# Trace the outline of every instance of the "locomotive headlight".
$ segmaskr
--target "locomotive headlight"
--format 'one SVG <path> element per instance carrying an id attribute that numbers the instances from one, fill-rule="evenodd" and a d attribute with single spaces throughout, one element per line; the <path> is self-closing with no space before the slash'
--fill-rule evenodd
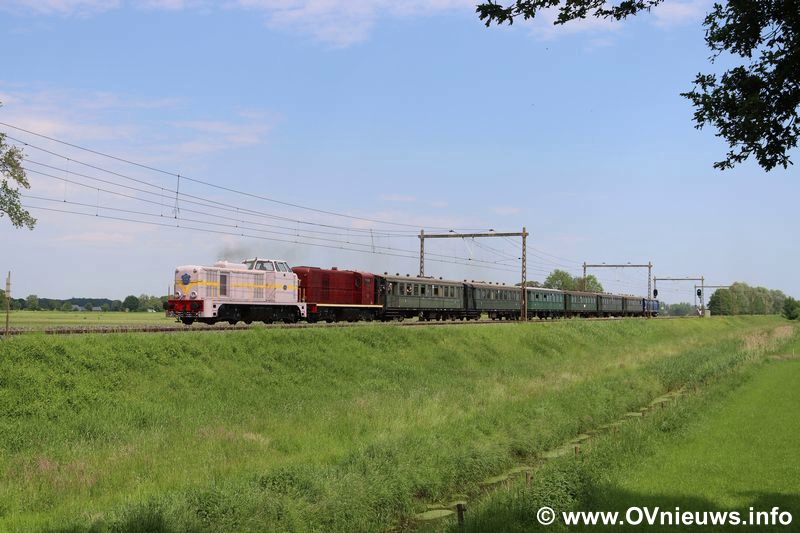
<path id="1" fill-rule="evenodd" d="M 182 295 L 181 292 L 177 291 L 175 291 L 174 295 L 175 299 L 181 299 Z"/>
<path id="2" fill-rule="evenodd" d="M 196 299 L 198 294 L 197 293 L 196 291 L 191 291 L 190 294 L 190 298 L 192 299 Z"/>

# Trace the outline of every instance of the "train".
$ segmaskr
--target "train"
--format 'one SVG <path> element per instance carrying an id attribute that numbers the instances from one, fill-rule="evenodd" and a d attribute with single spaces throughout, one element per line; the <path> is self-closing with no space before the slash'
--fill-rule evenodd
<path id="1" fill-rule="evenodd" d="M 383 273 L 304 266 L 291 266 L 284 260 L 256 258 L 237 262 L 219 261 L 210 266 L 185 265 L 175 268 L 173 294 L 165 304 L 166 314 L 188 325 L 195 323 L 213 324 L 223 322 L 230 324 L 260 322 L 268 323 L 386 321 L 416 318 L 421 321 L 476 320 L 484 316 L 497 320 L 520 320 L 522 291 L 520 287 L 496 283 Z M 524 292 L 527 303 L 527 318 L 549 319 L 567 317 L 625 317 L 658 316 L 660 305 L 658 300 L 635 296 L 527 287 Z"/>

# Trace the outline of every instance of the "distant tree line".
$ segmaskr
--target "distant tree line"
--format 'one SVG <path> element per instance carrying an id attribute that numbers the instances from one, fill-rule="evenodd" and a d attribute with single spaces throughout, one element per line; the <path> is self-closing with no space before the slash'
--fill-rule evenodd
<path id="1" fill-rule="evenodd" d="M 167 296 L 157 296 L 142 294 L 140 296 L 130 295 L 123 300 L 113 300 L 105 298 L 89 298 L 77 297 L 66 299 L 41 298 L 34 294 L 30 294 L 25 298 L 11 298 L 9 307 L 13 310 L 93 311 L 146 311 L 150 310 L 163 311 L 163 303 L 167 301 Z M 5 292 L 0 289 L 0 309 L 4 310 L 6 303 Z"/>
<path id="2" fill-rule="evenodd" d="M 692 304 L 684 302 L 671 304 L 666 304 L 662 306 L 660 313 L 669 316 L 683 316 L 696 315 L 698 311 L 696 306 Z"/>
<path id="3" fill-rule="evenodd" d="M 795 299 L 786 296 L 781 290 L 772 290 L 762 287 L 752 287 L 742 282 L 736 282 L 728 288 L 718 289 L 710 296 L 708 307 L 713 315 L 748 315 L 785 314 L 787 301 L 791 309 Z"/>

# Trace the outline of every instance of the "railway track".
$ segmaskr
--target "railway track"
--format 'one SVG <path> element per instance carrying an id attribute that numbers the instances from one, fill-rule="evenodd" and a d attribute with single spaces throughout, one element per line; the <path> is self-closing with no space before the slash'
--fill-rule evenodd
<path id="1" fill-rule="evenodd" d="M 213 325 L 196 324 L 189 326 L 177 323 L 166 325 L 107 325 L 85 326 L 56 326 L 43 328 L 21 327 L 9 328 L 7 336 L 41 333 L 47 335 L 106 334 L 133 333 L 176 333 L 199 332 L 240 331 L 258 328 L 319 328 L 342 327 L 358 327 L 371 323 L 367 322 L 353 322 L 313 323 L 300 322 L 291 324 L 265 324 L 249 325 L 242 323 L 231 325 L 226 323 Z M 512 320 L 500 320 L 482 319 L 459 321 L 455 320 L 433 321 L 393 321 L 385 323 L 395 326 L 404 327 L 413 327 L 463 325 L 510 324 L 518 323 Z M 530 323 L 539 323 L 556 322 L 563 319 L 550 320 L 532 319 Z M 621 320 L 617 317 L 611 318 L 592 318 L 580 320 Z M 0 340 L 6 335 L 6 331 L 0 328 Z M 662 319 L 685 317 L 658 317 Z"/>
<path id="2" fill-rule="evenodd" d="M 354 327 L 367 324 L 367 322 L 357 322 L 313 323 L 300 322 L 291 324 L 265 324 L 249 325 L 242 323 L 234 325 L 226 324 L 209 325 L 197 324 L 189 326 L 178 323 L 167 325 L 128 325 L 68 326 L 58 326 L 42 328 L 29 328 L 25 327 L 9 328 L 8 336 L 39 333 L 50 335 L 97 334 L 132 333 L 153 333 L 235 331 L 249 330 L 256 328 L 311 328 Z M 499 323 L 498 321 L 486 320 L 473 321 L 401 322 L 389 322 L 397 326 L 424 326 L 466 324 L 482 324 Z M 0 339 L 7 333 L 0 329 Z"/>

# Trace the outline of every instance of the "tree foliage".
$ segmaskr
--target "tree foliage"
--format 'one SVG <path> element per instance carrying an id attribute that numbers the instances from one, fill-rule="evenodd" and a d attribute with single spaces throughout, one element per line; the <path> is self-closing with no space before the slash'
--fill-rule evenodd
<path id="1" fill-rule="evenodd" d="M 697 310 L 696 306 L 686 302 L 682 302 L 673 304 L 665 305 L 663 309 L 665 309 L 667 315 L 672 316 L 687 316 L 696 314 Z"/>
<path id="2" fill-rule="evenodd" d="M 0 132 L 0 218 L 7 214 L 13 226 L 19 228 L 24 226 L 32 230 L 37 221 L 21 206 L 20 199 L 19 187 L 30 189 L 22 163 L 23 157 L 22 151 L 18 147 L 6 145 L 6 135 Z"/>
<path id="3" fill-rule="evenodd" d="M 739 56 L 741 64 L 726 71 L 721 75 L 700 73 L 695 77 L 693 90 L 682 94 L 693 103 L 695 126 L 699 129 L 708 125 L 717 129 L 717 136 L 724 138 L 730 148 L 724 159 L 714 163 L 714 167 L 722 170 L 731 168 L 753 156 L 760 166 L 768 171 L 778 166 L 787 167 L 791 162 L 788 152 L 797 146 L 800 129 L 800 7 L 797 0 L 730 0 L 715 4 L 704 20 L 706 45 L 712 50 L 712 64 L 721 54 Z M 558 9 L 555 25 L 589 17 L 623 19 L 660 4 L 664 0 L 623 0 L 616 4 L 603 0 L 518 0 L 507 7 L 490 1 L 477 5 L 476 12 L 486 25 L 507 23 L 512 24 L 515 18 L 532 19 L 542 9 Z"/>
<path id="4" fill-rule="evenodd" d="M 556 269 L 550 273 L 542 285 L 543 287 L 561 290 L 571 290 L 591 292 L 603 292 L 603 286 L 594 275 L 587 275 L 585 282 L 582 276 L 577 276 L 573 277 L 570 273 L 560 269 Z"/>
<path id="5" fill-rule="evenodd" d="M 26 297 L 26 308 L 32 310 L 39 310 L 39 300 L 38 296 L 34 294 L 31 294 Z"/>
<path id="6" fill-rule="evenodd" d="M 575 290 L 574 279 L 570 273 L 560 269 L 556 269 L 550 273 L 543 284 L 545 288 L 564 290 Z"/>
<path id="7" fill-rule="evenodd" d="M 129 295 L 124 299 L 122 303 L 122 307 L 130 311 L 138 311 L 140 304 L 140 299 L 133 295 Z"/>
<path id="8" fill-rule="evenodd" d="M 713 315 L 750 315 L 779 314 L 783 312 L 785 303 L 789 298 L 780 290 L 771 290 L 761 287 L 752 287 L 739 281 L 726 289 L 717 289 L 711 296 L 708 303 L 708 307 Z"/>
<path id="9" fill-rule="evenodd" d="M 782 315 L 786 318 L 790 320 L 797 320 L 800 316 L 800 301 L 797 300 L 791 297 L 786 297 L 783 304 Z"/>

